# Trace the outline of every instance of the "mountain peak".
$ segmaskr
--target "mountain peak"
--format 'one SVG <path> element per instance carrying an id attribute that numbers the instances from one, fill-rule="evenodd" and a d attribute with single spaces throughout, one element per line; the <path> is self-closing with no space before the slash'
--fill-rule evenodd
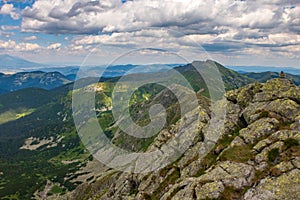
<path id="1" fill-rule="evenodd" d="M 0 56 L 0 70 L 1 68 L 5 69 L 10 68 L 16 69 L 23 68 L 27 68 L 41 66 L 42 64 L 37 63 L 29 61 L 25 59 L 19 57 L 13 56 L 7 54 L 3 54 L 1 55 Z"/>

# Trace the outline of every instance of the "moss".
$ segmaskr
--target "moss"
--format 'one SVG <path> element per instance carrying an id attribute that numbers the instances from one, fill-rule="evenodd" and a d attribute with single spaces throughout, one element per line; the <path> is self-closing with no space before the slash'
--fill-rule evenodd
<path id="1" fill-rule="evenodd" d="M 268 153 L 268 160 L 269 162 L 273 162 L 278 158 L 280 153 L 279 154 L 279 149 L 277 148 L 273 148 L 275 149 L 271 149 Z"/>
<path id="2" fill-rule="evenodd" d="M 284 143 L 284 144 L 286 148 L 290 148 L 294 146 L 298 146 L 299 145 L 299 141 L 293 138 L 289 138 L 285 140 Z"/>

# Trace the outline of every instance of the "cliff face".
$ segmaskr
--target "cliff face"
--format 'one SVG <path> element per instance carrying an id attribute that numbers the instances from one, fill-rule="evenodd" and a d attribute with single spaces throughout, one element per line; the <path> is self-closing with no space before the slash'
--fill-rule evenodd
<path id="1" fill-rule="evenodd" d="M 185 132 L 196 136 L 189 148 L 177 161 L 158 171 L 145 174 L 134 174 L 118 172 L 113 170 L 107 169 L 99 179 L 93 183 L 86 183 L 77 188 L 71 195 L 71 199 L 162 199 L 166 200 L 175 199 L 243 199 L 247 200 L 258 199 L 298 199 L 300 195 L 300 109 L 300 88 L 292 84 L 286 79 L 273 79 L 263 84 L 259 83 L 251 84 L 243 88 L 231 91 L 226 94 L 224 99 L 216 104 L 220 106 L 226 106 L 227 113 L 225 119 L 224 128 L 215 130 L 220 136 L 216 143 L 208 144 L 208 123 L 211 116 L 209 110 L 200 106 L 197 110 L 189 112 L 185 117 L 169 130 L 161 131 L 147 151 L 152 151 L 159 148 L 170 140 L 173 134 Z M 190 127 L 192 121 L 197 114 L 202 118 L 196 127 Z M 211 147 L 209 152 L 204 153 L 202 148 Z M 179 127 L 179 122 L 184 125 Z"/>

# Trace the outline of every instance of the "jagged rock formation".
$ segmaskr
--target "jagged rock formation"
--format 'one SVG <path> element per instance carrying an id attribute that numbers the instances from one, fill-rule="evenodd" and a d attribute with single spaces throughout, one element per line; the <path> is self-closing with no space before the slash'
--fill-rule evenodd
<path id="1" fill-rule="evenodd" d="M 217 103 L 227 106 L 227 113 L 223 129 L 218 129 L 220 137 L 216 144 L 209 144 L 206 140 L 208 122 L 211 116 L 208 110 L 200 106 L 201 120 L 196 128 L 184 126 L 192 134 L 196 134 L 196 138 L 181 158 L 168 166 L 158 171 L 146 174 L 133 174 L 118 172 L 112 170 L 105 176 L 93 183 L 82 185 L 74 191 L 70 198 L 75 199 L 159 199 L 167 200 L 175 199 L 243 199 L 247 200 L 260 199 L 298 199 L 300 195 L 300 111 L 300 93 L 299 88 L 292 84 L 286 79 L 273 79 L 265 83 L 254 83 L 242 88 L 228 92 L 225 99 Z M 158 148 L 164 143 L 168 142 L 172 135 L 184 130 L 178 129 L 178 122 L 170 131 L 164 130 L 156 138 L 147 151 L 151 151 Z M 211 147 L 210 153 L 203 153 L 203 147 Z M 195 112 L 191 112 L 186 118 L 191 119 Z"/>

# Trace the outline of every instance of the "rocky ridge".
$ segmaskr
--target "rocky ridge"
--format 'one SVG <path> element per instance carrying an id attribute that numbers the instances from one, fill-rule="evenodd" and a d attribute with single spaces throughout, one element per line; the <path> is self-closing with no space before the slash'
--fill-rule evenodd
<path id="1" fill-rule="evenodd" d="M 190 112 L 180 121 L 184 130 L 179 129 L 179 122 L 170 129 L 161 131 L 147 151 L 152 151 L 159 148 L 170 140 L 172 136 L 186 130 L 195 137 L 188 150 L 175 162 L 155 172 L 143 174 L 134 174 L 118 172 L 107 168 L 104 176 L 92 183 L 87 183 L 80 186 L 65 199 L 161 199 L 165 200 L 178 199 L 243 199 L 247 200 L 258 199 L 298 199 L 300 195 L 300 109 L 300 88 L 294 85 L 288 79 L 273 79 L 263 83 L 255 83 L 239 89 L 227 92 L 224 99 L 217 103 L 221 105 L 226 105 L 227 111 L 223 128 L 215 130 L 220 136 L 216 143 L 207 141 L 208 123 L 211 117 L 209 110 L 200 105 L 196 112 Z M 195 128 L 189 126 L 195 115 L 200 115 L 200 121 Z M 209 152 L 204 154 L 203 148 L 209 148 Z"/>

